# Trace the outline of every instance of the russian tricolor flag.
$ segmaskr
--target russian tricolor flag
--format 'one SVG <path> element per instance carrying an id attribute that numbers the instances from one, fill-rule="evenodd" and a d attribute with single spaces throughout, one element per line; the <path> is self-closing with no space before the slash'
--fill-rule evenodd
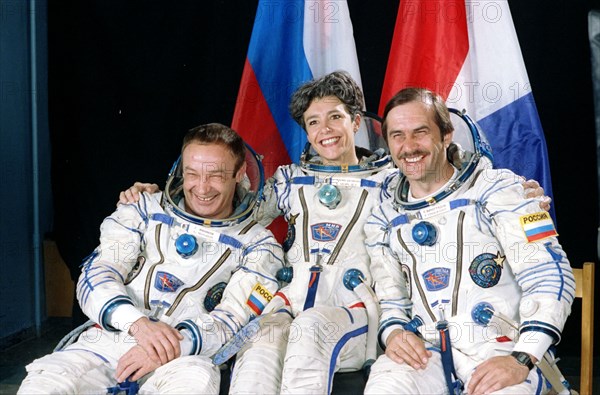
<path id="1" fill-rule="evenodd" d="M 343 0 L 327 1 L 284 0 L 278 1 L 260 0 L 258 6 L 231 128 L 239 132 L 247 143 L 264 156 L 265 173 L 268 177 L 276 170 L 277 166 L 298 161 L 306 140 L 305 133 L 290 116 L 288 111 L 289 99 L 297 87 L 308 80 L 319 77 L 336 70 L 347 70 L 360 85 L 361 81 L 352 27 L 347 2 Z"/>
<path id="2" fill-rule="evenodd" d="M 398 90 L 411 86 L 428 87 L 444 97 L 449 107 L 464 109 L 482 128 L 493 149 L 494 163 L 495 168 L 508 168 L 528 179 L 536 179 L 543 187 L 547 196 L 552 196 L 549 164 L 545 140 L 507 1 L 424 0 L 400 2 L 379 110 L 381 114 L 386 103 Z"/>
<path id="3" fill-rule="evenodd" d="M 528 242 L 538 241 L 549 237 L 558 235 L 555 229 L 553 222 L 548 213 L 544 211 L 545 212 L 541 212 L 525 215 L 520 217 L 520 222 Z"/>

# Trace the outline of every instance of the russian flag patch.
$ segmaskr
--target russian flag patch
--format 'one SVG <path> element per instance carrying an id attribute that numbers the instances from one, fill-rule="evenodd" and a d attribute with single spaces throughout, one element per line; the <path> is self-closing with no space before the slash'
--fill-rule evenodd
<path id="1" fill-rule="evenodd" d="M 528 243 L 541 240 L 545 238 L 558 235 L 556 231 L 551 217 L 548 212 L 543 211 L 540 212 L 524 215 L 520 217 L 520 222 Z"/>
<path id="2" fill-rule="evenodd" d="M 250 308 L 256 315 L 260 315 L 267 303 L 272 300 L 273 296 L 268 289 L 263 286 L 258 282 L 253 288 L 251 293 L 247 301 L 247 304 Z"/>

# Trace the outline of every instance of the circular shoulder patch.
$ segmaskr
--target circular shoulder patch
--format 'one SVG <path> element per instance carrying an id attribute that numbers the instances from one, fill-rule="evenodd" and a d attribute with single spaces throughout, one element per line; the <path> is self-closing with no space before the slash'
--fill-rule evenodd
<path id="1" fill-rule="evenodd" d="M 477 256 L 472 262 L 469 268 L 469 272 L 472 279 L 477 285 L 483 288 L 489 288 L 496 285 L 500 280 L 502 271 L 502 267 L 498 264 L 497 255 L 489 253 L 484 253 Z"/>

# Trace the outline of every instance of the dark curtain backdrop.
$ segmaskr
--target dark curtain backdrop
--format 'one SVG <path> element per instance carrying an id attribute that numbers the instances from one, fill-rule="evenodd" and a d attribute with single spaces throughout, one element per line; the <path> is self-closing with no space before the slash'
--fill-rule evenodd
<path id="1" fill-rule="evenodd" d="M 77 276 L 79 263 L 96 247 L 101 220 L 114 209 L 119 192 L 138 180 L 152 181 L 162 185 L 173 162 L 177 157 L 181 139 L 187 129 L 202 123 L 215 122 L 230 124 L 258 1 L 142 0 L 49 0 L 49 106 L 52 153 L 52 180 L 54 204 L 54 237 L 64 258 Z M 589 45 L 587 35 L 587 12 L 593 8 L 600 9 L 600 0 L 539 0 L 511 1 L 510 5 L 548 145 L 560 239 L 573 265 L 579 268 L 584 260 L 596 260 L 598 217 L 595 137 Z M 399 1 L 349 0 L 350 9 L 368 109 L 377 110 Z M 577 328 L 577 315 L 567 324 Z M 576 348 L 564 347 L 567 352 L 576 354 Z M 256 133 L 261 133 L 260 125 L 255 125 Z M 578 341 L 572 338 L 565 343 Z"/>

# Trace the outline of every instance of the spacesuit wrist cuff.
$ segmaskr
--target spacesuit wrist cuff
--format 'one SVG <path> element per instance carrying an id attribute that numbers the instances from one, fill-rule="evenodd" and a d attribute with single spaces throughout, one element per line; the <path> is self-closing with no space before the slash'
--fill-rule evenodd
<path id="1" fill-rule="evenodd" d="M 146 316 L 141 312 L 134 306 L 130 304 L 120 304 L 113 309 L 109 314 L 107 318 L 107 321 L 110 326 L 118 330 L 124 330 L 128 328 L 132 324 L 139 319 Z"/>
<path id="2" fill-rule="evenodd" d="M 538 361 L 542 359 L 545 353 L 551 345 L 553 341 L 552 337 L 544 333 L 540 332 L 527 332 L 520 337 L 513 350 L 514 351 L 526 352 L 527 353 L 534 356 Z"/>
<path id="3" fill-rule="evenodd" d="M 186 355 L 199 355 L 202 350 L 202 339 L 199 328 L 193 321 L 189 320 L 185 320 L 178 324 L 174 327 L 181 332 L 184 337 L 180 345 L 182 346 L 182 356 L 183 354 L 183 345 L 188 349 Z M 189 343 L 186 342 L 186 336 L 188 340 Z"/>
<path id="4" fill-rule="evenodd" d="M 187 356 L 192 355 L 192 354 L 194 350 L 194 342 L 192 333 L 189 330 L 185 329 L 180 329 L 179 331 L 183 338 L 180 342 L 181 355 L 183 356 Z"/>

